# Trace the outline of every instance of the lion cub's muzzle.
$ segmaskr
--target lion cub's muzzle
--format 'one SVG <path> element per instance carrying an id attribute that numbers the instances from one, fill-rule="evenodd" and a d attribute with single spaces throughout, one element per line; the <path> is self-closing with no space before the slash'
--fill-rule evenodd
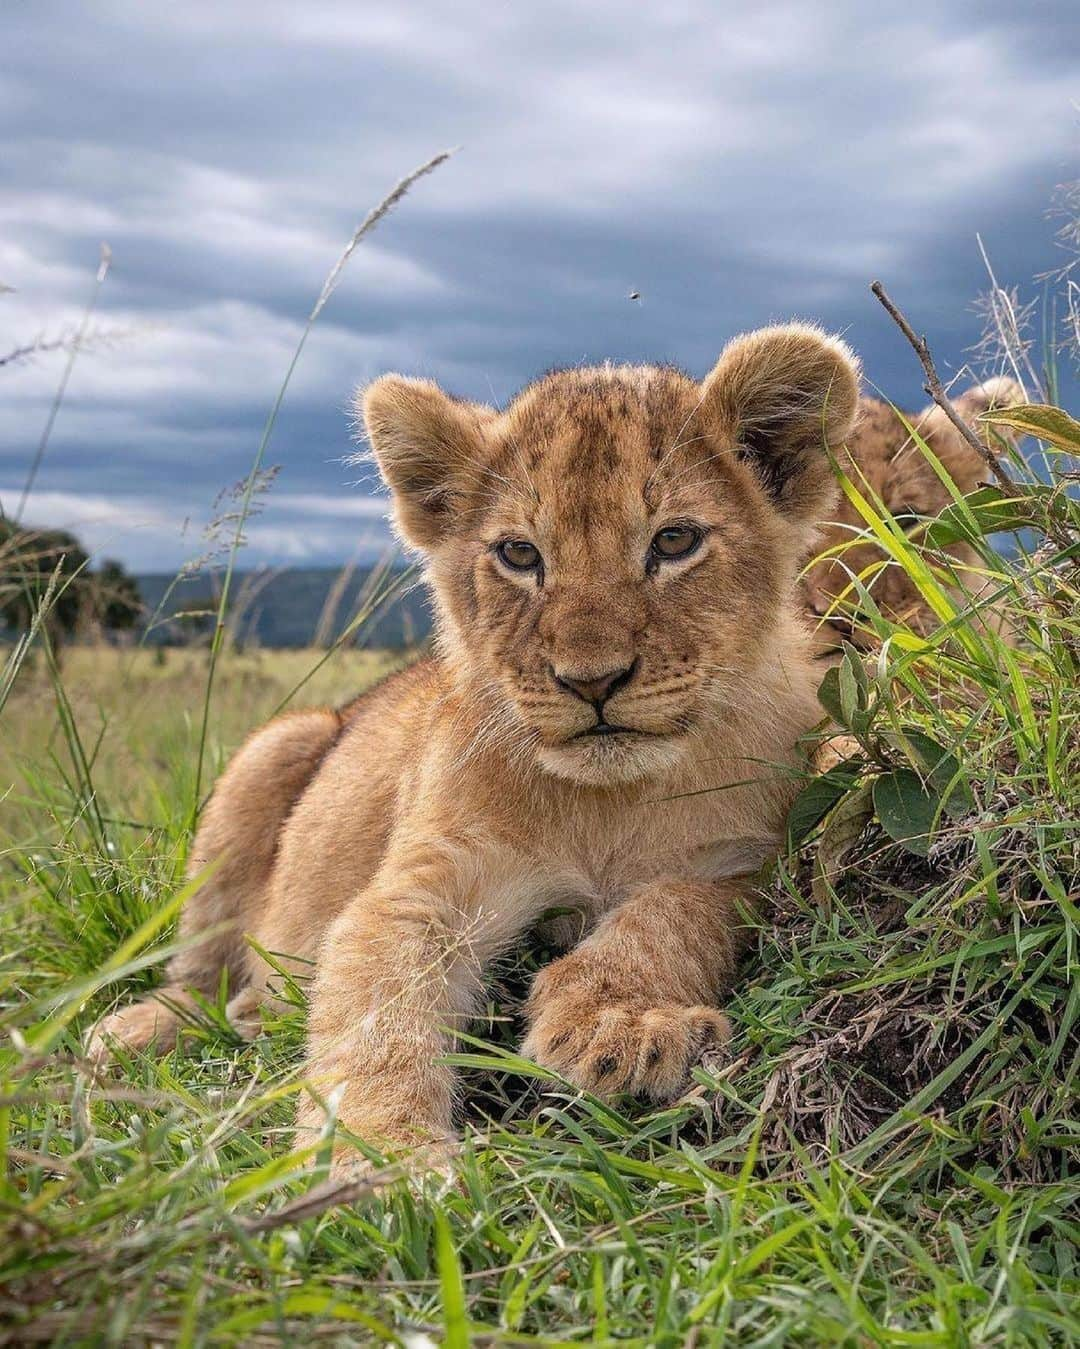
<path id="1" fill-rule="evenodd" d="M 559 689 L 591 706 L 595 714 L 595 722 L 576 733 L 573 738 L 624 733 L 635 728 L 620 725 L 617 719 L 609 719 L 605 714 L 605 709 L 610 700 L 633 679 L 639 663 L 636 658 L 627 666 L 608 670 L 600 674 L 582 674 L 566 667 L 549 666 L 550 674 L 555 684 Z"/>

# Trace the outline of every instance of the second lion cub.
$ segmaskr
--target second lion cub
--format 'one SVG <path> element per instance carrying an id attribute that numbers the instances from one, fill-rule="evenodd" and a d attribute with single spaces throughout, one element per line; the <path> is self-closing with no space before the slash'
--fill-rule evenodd
<path id="1" fill-rule="evenodd" d="M 797 740 L 820 719 L 810 640 L 793 593 L 798 565 L 836 493 L 824 443 L 843 443 L 858 409 L 857 364 L 844 343 L 807 325 L 764 329 L 733 341 L 701 385 L 670 368 L 609 366 L 552 373 L 522 391 L 504 411 L 452 400 L 431 383 L 386 375 L 366 391 L 362 413 L 402 539 L 423 555 L 437 615 L 436 653 L 339 711 L 306 711 L 277 718 L 248 739 L 218 783 L 192 848 L 191 873 L 218 862 L 183 914 L 183 936 L 208 935 L 172 960 L 166 989 L 100 1023 L 95 1044 L 170 1045 L 193 990 L 212 997 L 227 969 L 237 1021 L 250 1020 L 274 975 L 247 943 L 313 961 L 307 1077 L 316 1094 L 335 1094 L 340 1120 L 361 1137 L 386 1144 L 440 1139 L 451 1133 L 455 1075 L 439 1059 L 476 1006 L 485 966 L 556 904 L 580 911 L 579 943 L 537 977 L 528 1002 L 525 1052 L 585 1089 L 665 1097 L 678 1090 L 703 1047 L 728 1033 L 718 1005 L 732 973 L 747 878 L 774 852 L 797 781 Z M 314 1094 L 298 1119 L 314 1136 L 325 1115 Z"/>

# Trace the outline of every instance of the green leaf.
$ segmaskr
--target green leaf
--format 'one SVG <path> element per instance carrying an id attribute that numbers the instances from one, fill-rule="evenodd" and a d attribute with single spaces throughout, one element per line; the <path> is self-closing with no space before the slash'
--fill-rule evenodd
<path id="1" fill-rule="evenodd" d="M 869 733 L 873 717 L 870 708 L 870 688 L 869 679 L 861 655 L 853 645 L 845 642 L 843 646 L 843 657 L 839 667 L 838 686 L 844 723 L 857 737 L 864 740 Z"/>
<path id="2" fill-rule="evenodd" d="M 378 1336 L 380 1341 L 392 1344 L 401 1342 L 390 1328 L 349 1303 L 344 1295 L 331 1289 L 310 1287 L 291 1292 L 271 1303 L 261 1301 L 254 1305 L 243 1309 L 214 1327 L 214 1340 L 232 1338 L 235 1334 L 241 1337 L 262 1325 L 286 1317 L 312 1317 L 324 1328 L 334 1320 L 361 1324 Z"/>
<path id="3" fill-rule="evenodd" d="M 1048 513 L 1068 524 L 1075 503 L 1057 487 L 1041 484 L 1017 482 L 1014 492 L 1008 494 L 993 486 L 983 487 L 965 497 L 962 502 L 952 504 L 926 526 L 922 536 L 924 546 L 938 550 L 959 541 L 974 542 L 983 537 L 1002 532 L 1009 533 L 1044 524 Z"/>
<path id="4" fill-rule="evenodd" d="M 774 1255 L 790 1243 L 811 1225 L 810 1218 L 799 1218 L 776 1231 L 752 1248 L 746 1255 L 741 1258 L 736 1268 L 737 1278 L 744 1278 L 772 1259 Z"/>
<path id="5" fill-rule="evenodd" d="M 841 800 L 832 814 L 817 843 L 812 886 L 815 899 L 823 907 L 829 902 L 829 887 L 834 885 L 849 851 L 861 835 L 874 813 L 871 785 L 865 784 Z"/>
<path id="6" fill-rule="evenodd" d="M 845 641 L 841 644 L 844 656 L 844 663 L 848 665 L 859 691 L 859 708 L 866 708 L 869 703 L 869 696 L 870 682 L 860 651 L 853 645 Z"/>
<path id="7" fill-rule="evenodd" d="M 1071 454 L 1080 454 L 1080 423 L 1060 408 L 1043 404 L 1029 404 L 985 413 L 978 420 L 995 426 L 1005 426 L 1023 435 L 1031 435 Z"/>
<path id="8" fill-rule="evenodd" d="M 920 729 L 905 727 L 898 732 L 886 732 L 881 738 L 905 755 L 930 788 L 931 794 L 943 802 L 943 808 L 954 816 L 960 816 L 971 812 L 977 803 L 963 775 L 958 757 Z"/>
<path id="9" fill-rule="evenodd" d="M 817 695 L 819 702 L 837 725 L 847 727 L 842 706 L 840 687 L 840 674 L 839 667 L 833 666 L 828 669 L 819 687 Z"/>
<path id="10" fill-rule="evenodd" d="M 915 771 L 901 768 L 877 778 L 873 787 L 873 804 L 881 824 L 890 837 L 916 855 L 925 857 L 929 851 L 930 834 L 937 811 L 938 799 L 928 789 Z"/>
<path id="11" fill-rule="evenodd" d="M 860 697 L 860 688 L 849 652 L 846 648 L 838 672 L 838 686 L 844 726 L 852 727 L 862 708 Z"/>
<path id="12" fill-rule="evenodd" d="M 855 777 L 847 764 L 838 764 L 825 773 L 810 780 L 796 798 L 790 810 L 787 821 L 787 835 L 790 848 L 798 847 L 850 789 Z"/>

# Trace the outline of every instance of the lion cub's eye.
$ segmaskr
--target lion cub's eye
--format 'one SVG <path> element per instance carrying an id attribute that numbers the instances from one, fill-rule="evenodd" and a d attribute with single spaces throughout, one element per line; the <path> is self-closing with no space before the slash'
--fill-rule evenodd
<path id="1" fill-rule="evenodd" d="M 891 513 L 894 519 L 901 529 L 908 532 L 922 522 L 921 513 L 912 506 L 903 505 Z"/>
<path id="2" fill-rule="evenodd" d="M 526 540 L 505 540 L 498 544 L 495 551 L 500 560 L 511 569 L 522 571 L 533 571 L 540 565 L 541 557 L 538 549 Z"/>
<path id="3" fill-rule="evenodd" d="M 663 560 L 684 558 L 694 552 L 701 542 L 702 532 L 697 528 L 686 525 L 674 525 L 658 531 L 651 542 L 650 551 L 654 558 Z"/>

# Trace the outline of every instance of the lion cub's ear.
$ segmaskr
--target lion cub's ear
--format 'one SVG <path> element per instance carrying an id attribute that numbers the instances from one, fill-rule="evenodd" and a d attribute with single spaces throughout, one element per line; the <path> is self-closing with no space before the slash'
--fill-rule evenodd
<path id="1" fill-rule="evenodd" d="M 393 494 L 395 522 L 406 541 L 421 549 L 436 545 L 452 522 L 456 504 L 482 452 L 482 425 L 496 414 L 489 408 L 453 399 L 431 381 L 386 375 L 373 382 L 359 400 L 366 432 L 383 479 Z"/>
<path id="2" fill-rule="evenodd" d="M 733 445 L 782 513 L 798 523 L 815 524 L 825 517 L 836 496 L 836 483 L 824 447 L 841 445 L 853 427 L 858 408 L 858 360 L 844 342 L 810 325 L 794 324 L 767 328 L 733 339 L 703 384 L 702 412 L 716 433 Z"/>

